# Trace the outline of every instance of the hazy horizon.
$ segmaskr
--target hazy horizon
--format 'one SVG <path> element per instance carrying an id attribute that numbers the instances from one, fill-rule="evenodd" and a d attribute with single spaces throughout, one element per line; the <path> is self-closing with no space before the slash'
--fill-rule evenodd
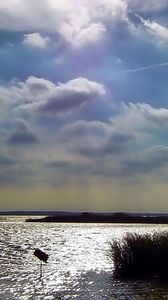
<path id="1" fill-rule="evenodd" d="M 168 210 L 168 139 L 167 135 L 168 123 L 168 109 L 167 105 L 168 91 L 167 77 L 168 73 L 168 4 L 166 0 L 141 0 L 95 0 L 91 2 L 87 0 L 33 1 L 23 0 L 0 0 L 0 161 L 0 210 L 83 210 L 96 211 L 163 212 Z"/>

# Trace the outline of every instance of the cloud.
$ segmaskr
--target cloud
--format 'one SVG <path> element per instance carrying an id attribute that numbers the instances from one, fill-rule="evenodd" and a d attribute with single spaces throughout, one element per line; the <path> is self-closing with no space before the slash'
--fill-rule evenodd
<path id="1" fill-rule="evenodd" d="M 51 161 L 45 164 L 45 167 L 47 167 L 55 169 L 60 169 L 58 170 L 63 169 L 67 169 L 68 167 L 68 170 L 71 166 L 73 164 L 66 160 L 54 160 L 52 161 Z"/>
<path id="2" fill-rule="evenodd" d="M 106 136 L 110 133 L 110 129 L 108 123 L 106 123 L 99 121 L 92 121 L 88 122 L 84 120 L 79 120 L 75 122 L 64 126 L 60 131 L 59 134 L 62 140 L 68 141 L 66 140 L 69 139 L 78 139 L 86 137 L 87 138 L 92 137 L 90 138 L 96 137 L 102 139 L 102 137 Z"/>
<path id="3" fill-rule="evenodd" d="M 131 103 L 131 102 L 127 104 L 123 103 L 119 109 L 119 113 L 114 116 L 111 120 L 111 124 L 113 127 L 121 129 L 125 128 L 138 132 L 142 132 L 147 130 L 145 129 L 163 128 L 161 127 L 167 128 L 168 124 L 168 109 L 166 108 L 160 107 L 162 108 L 156 108 L 152 106 L 147 103 Z"/>
<path id="4" fill-rule="evenodd" d="M 9 156 L 0 155 L 0 165 L 1 167 L 14 165 L 17 163 L 14 159 Z"/>
<path id="5" fill-rule="evenodd" d="M 10 110 L 11 110 L 16 107 L 17 103 L 22 103 L 23 99 L 23 92 L 19 82 L 12 80 L 11 82 L 7 83 L 0 82 L 0 104 L 1 108 L 0 113 L 0 121 L 4 121 L 5 119 L 8 115 Z"/>
<path id="6" fill-rule="evenodd" d="M 84 78 L 76 78 L 63 83 L 57 83 L 41 78 L 31 76 L 24 81 L 14 80 L 7 84 L 1 83 L 0 90 L 4 102 L 9 104 L 10 109 L 6 109 L 6 117 L 1 134 L 1 143 L 4 148 L 0 150 L 4 158 L 6 151 L 10 149 L 10 156 L 14 155 L 21 162 L 20 167 L 25 173 L 25 182 L 29 180 L 29 175 L 26 176 L 27 166 L 29 161 L 31 177 L 33 173 L 38 177 L 35 181 L 41 182 L 46 180 L 48 185 L 51 181 L 53 174 L 57 173 L 57 182 L 66 182 L 71 175 L 75 177 L 78 172 L 81 177 L 94 176 L 101 176 L 102 181 L 106 177 L 121 180 L 129 174 L 132 178 L 139 175 L 145 174 L 145 164 L 149 174 L 158 170 L 162 171 L 164 166 L 162 157 L 166 157 L 166 149 L 146 150 L 151 146 L 161 145 L 165 147 L 163 140 L 163 135 L 167 133 L 168 123 L 168 109 L 162 107 L 158 108 L 146 103 L 123 103 L 118 104 L 110 119 L 103 121 L 88 120 L 88 116 L 82 112 L 82 117 L 87 119 L 77 120 L 76 110 L 81 108 L 84 104 L 89 104 L 96 99 L 106 96 L 106 88 L 100 83 Z M 68 118 L 59 119 L 54 117 L 61 115 L 66 116 L 68 112 L 74 113 Z M 29 146 L 34 146 L 31 152 Z M 15 120 L 19 114 L 20 119 Z M 146 162 L 151 159 L 151 163 Z M 26 121 L 23 120 L 25 115 Z M 33 168 L 37 168 L 36 172 Z"/>
<path id="7" fill-rule="evenodd" d="M 136 15 L 140 18 L 141 22 L 150 34 L 154 36 L 154 37 L 160 41 L 164 42 L 168 42 L 168 28 L 154 21 L 146 20 L 140 16 L 138 15 Z"/>
<path id="8" fill-rule="evenodd" d="M 67 150 L 71 152 L 76 153 L 89 158 L 95 158 L 99 157 L 102 158 L 111 155 L 119 155 L 125 151 L 131 143 L 135 141 L 135 135 L 131 132 L 126 131 L 128 130 L 117 130 L 113 129 L 110 123 L 105 123 L 98 121 L 93 121 L 89 122 L 83 121 L 78 121 L 70 125 L 63 127 L 60 131 L 61 138 L 65 143 Z"/>
<path id="9" fill-rule="evenodd" d="M 36 136 L 29 128 L 27 124 L 24 120 L 19 119 L 15 121 L 14 125 L 15 129 L 11 131 L 7 137 L 7 143 L 11 145 L 32 145 L 37 144 L 38 140 Z"/>
<path id="10" fill-rule="evenodd" d="M 95 164 L 91 165 L 89 171 L 93 176 L 97 176 L 107 181 L 112 179 L 121 182 L 130 183 L 141 182 L 147 179 L 152 178 L 159 179 L 164 182 L 165 178 L 167 182 L 168 171 L 167 173 L 168 159 L 168 146 L 164 145 L 155 145 L 148 148 L 141 149 L 141 152 L 137 147 L 137 150 L 130 154 L 125 147 L 125 155 L 121 152 L 118 153 L 118 156 L 100 156 L 95 160 Z"/>
<path id="11" fill-rule="evenodd" d="M 80 108 L 84 105 L 94 100 L 102 97 L 106 94 L 106 90 L 103 84 L 81 77 L 70 80 L 64 83 L 58 83 L 56 84 L 50 81 L 43 78 L 38 78 L 34 76 L 29 76 L 24 83 L 18 80 L 13 80 L 7 84 L 0 83 L 0 100 L 2 104 L 1 109 L 2 114 L 1 118 L 4 119 L 6 114 L 9 114 L 9 112 L 14 115 L 26 113 L 30 113 L 58 115 L 64 115 L 75 110 Z"/>
<path id="12" fill-rule="evenodd" d="M 90 2 L 87 0 L 83 0 L 79 2 L 75 1 L 71 1 L 72 8 L 71 6 L 72 11 L 69 15 L 69 19 L 63 22 L 60 27 L 60 32 L 62 35 L 72 46 L 79 47 L 86 45 L 90 43 L 97 42 L 104 36 L 104 34 L 108 32 L 108 27 L 111 30 L 116 27 L 119 23 L 128 22 L 127 11 L 127 3 L 121 0 L 92 0 L 92 6 L 90 6 Z"/>
<path id="13" fill-rule="evenodd" d="M 46 49 L 48 46 L 50 42 L 50 38 L 48 37 L 44 37 L 38 33 L 31 33 L 27 34 L 24 34 L 24 38 L 23 39 L 22 44 L 30 48 L 41 49 Z"/>
<path id="14" fill-rule="evenodd" d="M 64 84 L 57 86 L 54 92 L 45 102 L 38 105 L 37 110 L 38 112 L 47 113 L 64 113 L 72 110 L 75 109 L 80 106 L 89 102 L 97 97 L 102 96 L 105 94 L 105 90 L 103 86 L 102 85 L 92 81 L 90 81 L 84 78 L 80 78 L 78 79 L 70 80 L 70 81 Z"/>
<path id="15" fill-rule="evenodd" d="M 165 145 L 159 145 L 160 132 L 167 132 L 168 124 L 168 109 L 164 108 L 155 108 L 146 103 L 131 103 L 127 104 L 122 104 L 119 109 L 118 113 L 112 117 L 109 121 L 105 122 L 95 121 L 88 122 L 81 120 L 65 126 L 59 131 L 59 140 L 62 143 L 64 151 L 68 153 L 68 155 L 78 156 L 81 158 L 90 160 L 90 166 L 87 166 L 88 173 L 94 176 L 113 178 L 120 180 L 133 180 L 135 175 L 138 176 L 149 174 L 151 176 L 156 175 L 157 171 L 163 172 L 165 165 L 168 161 L 168 147 Z M 150 144 L 154 146 L 149 147 Z"/>
<path id="16" fill-rule="evenodd" d="M 131 132 L 131 131 L 124 130 L 120 132 L 115 131 L 117 132 L 113 131 L 109 139 L 102 149 L 101 150 L 101 154 L 103 154 L 108 155 L 113 153 L 116 154 L 120 154 L 126 151 L 128 151 L 128 147 L 132 145 L 133 144 L 131 143 L 136 141 L 136 135 Z"/>
<path id="17" fill-rule="evenodd" d="M 130 176 L 139 175 L 146 175 L 150 173 L 155 174 L 153 173 L 157 171 L 166 168 L 168 163 L 168 146 L 162 145 L 156 145 L 144 151 L 143 152 L 143 153 L 135 155 L 130 159 L 123 163 L 122 174 L 125 175 L 132 175 Z"/>
<path id="18" fill-rule="evenodd" d="M 93 23 L 79 30 L 78 35 L 76 32 L 75 28 L 70 27 L 70 25 L 65 23 L 62 28 L 61 31 L 61 32 L 65 39 L 75 47 L 79 48 L 84 46 L 86 44 L 95 43 L 99 41 L 103 36 L 106 31 L 106 29 L 104 25 L 100 23 Z"/>
<path id="19" fill-rule="evenodd" d="M 80 120 L 71 124 L 67 125 L 60 129 L 59 134 L 59 141 L 64 144 L 66 151 L 75 154 L 92 159 L 104 159 L 105 157 L 109 157 L 113 158 L 118 156 L 122 160 L 124 157 L 129 158 L 130 154 L 137 150 L 139 153 L 139 147 L 142 149 L 146 147 L 146 143 L 150 138 L 153 142 L 159 139 L 159 135 L 158 132 L 163 131 L 167 131 L 168 125 L 168 109 L 164 108 L 155 108 L 146 103 L 130 103 L 128 104 L 122 104 L 118 110 L 118 113 L 105 123 L 100 121 L 88 121 Z M 156 129 L 158 130 L 156 135 Z"/>
<path id="20" fill-rule="evenodd" d="M 128 147 L 135 141 L 135 136 L 132 134 L 127 132 L 124 132 L 120 133 L 115 133 L 111 134 L 110 138 L 103 144 L 97 145 L 90 145 L 90 144 L 76 147 L 75 151 L 79 154 L 85 156 L 89 158 L 97 158 L 99 157 L 101 159 L 105 157 L 110 156 L 114 157 L 115 156 L 113 155 L 118 156 L 128 151 Z"/>
<path id="21" fill-rule="evenodd" d="M 82 156 L 89 157 L 90 155 L 90 158 L 98 155 L 98 153 L 103 146 L 107 139 L 110 134 L 110 129 L 108 128 L 108 124 L 98 121 L 92 121 L 88 122 L 83 120 L 80 120 L 75 122 L 68 125 L 63 126 L 60 130 L 59 133 L 59 140 L 64 146 L 64 147 L 68 153 L 72 153 L 81 155 Z"/>
<path id="22" fill-rule="evenodd" d="M 108 123 L 106 123 L 99 121 L 91 121 L 79 120 L 77 121 L 72 123 L 64 126 L 60 129 L 59 134 L 60 138 L 64 141 L 72 140 L 88 139 L 92 140 L 94 138 L 101 139 L 108 136 L 110 133 L 110 129 Z"/>
<path id="23" fill-rule="evenodd" d="M 157 126 L 157 125 L 161 126 L 164 125 L 168 125 L 168 109 L 164 108 L 155 108 L 151 106 L 148 104 L 143 103 L 141 104 L 131 105 L 134 110 L 135 107 L 135 111 L 137 109 L 141 115 L 145 118 L 148 123 L 151 123 Z"/>
<path id="24" fill-rule="evenodd" d="M 165 0 L 160 1 L 152 0 L 148 3 L 147 1 L 133 0 L 93 0 L 91 6 L 89 0 L 70 0 L 72 1 L 64 0 L 60 1 L 42 0 L 40 5 L 35 1 L 18 0 L 14 1 L 10 0 L 5 3 L 1 0 L 0 7 L 0 30 L 6 30 L 22 32 L 26 32 L 23 40 L 23 44 L 30 47 L 41 49 L 45 49 L 50 41 L 49 35 L 58 34 L 69 46 L 76 48 L 80 48 L 95 43 L 101 42 L 102 38 L 110 33 L 122 24 L 129 25 L 133 25 L 129 19 L 129 15 L 130 11 L 142 13 L 145 12 L 158 12 L 167 8 L 167 1 Z M 158 32 L 163 38 L 167 34 L 164 27 L 154 22 L 145 21 L 149 31 Z M 127 27 L 132 30 L 131 26 Z"/>
<path id="25" fill-rule="evenodd" d="M 77 78 L 69 81 L 65 83 L 59 83 L 56 85 L 51 82 L 47 80 L 42 79 L 38 79 L 35 77 L 30 77 L 26 82 L 22 84 L 21 91 L 25 94 L 25 98 L 28 100 L 19 108 L 26 111 L 39 113 L 44 114 L 50 114 L 63 115 L 74 110 L 91 101 L 95 99 L 105 95 L 106 91 L 103 85 L 94 81 L 91 81 L 85 78 Z"/>
<path id="26" fill-rule="evenodd" d="M 55 84 L 50 81 L 43 78 L 39 78 L 34 76 L 31 76 L 27 78 L 25 82 L 18 82 L 18 84 L 25 95 L 27 92 L 28 96 L 29 101 L 30 100 L 32 96 L 37 97 L 41 96 L 41 94 L 45 95 L 49 93 L 50 92 L 52 92 L 55 87 Z M 32 101 L 36 101 L 36 97 L 35 99 L 32 99 Z"/>
<path id="27" fill-rule="evenodd" d="M 42 0 L 40 5 L 35 1 L 18 0 L 14 1 L 10 0 L 5 3 L 1 0 L 0 9 L 0 29 L 4 30 L 25 31 L 29 33 L 36 32 L 58 33 L 66 41 L 71 45 L 76 47 L 80 47 L 100 40 L 106 31 L 107 24 L 110 23 L 112 27 L 121 22 L 128 22 L 127 13 L 127 5 L 126 1 L 120 0 L 92 0 L 92 7 L 89 0 L 80 0 L 82 1 L 74 0 L 70 1 L 66 0 L 58 1 Z M 39 36 L 27 36 L 26 40 L 28 44 L 32 43 L 38 45 L 42 42 Z"/>

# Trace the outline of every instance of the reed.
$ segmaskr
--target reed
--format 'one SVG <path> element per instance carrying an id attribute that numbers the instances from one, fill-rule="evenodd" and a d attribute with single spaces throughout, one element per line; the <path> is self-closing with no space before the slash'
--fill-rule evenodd
<path id="1" fill-rule="evenodd" d="M 120 277 L 125 278 L 159 278 L 168 278 L 168 233 L 162 233 L 160 234 L 155 234 L 151 235 L 145 234 L 146 235 L 134 234 L 128 234 L 124 237 L 122 241 L 116 241 L 110 244 L 109 255 L 112 259 L 114 264 L 114 276 L 118 278 Z"/>

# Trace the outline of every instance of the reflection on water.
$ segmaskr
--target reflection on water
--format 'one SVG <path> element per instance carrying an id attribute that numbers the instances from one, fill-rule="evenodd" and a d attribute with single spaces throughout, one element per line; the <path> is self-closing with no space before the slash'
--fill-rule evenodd
<path id="1" fill-rule="evenodd" d="M 17 223 L 16 218 L 7 220 L 0 223 L 0 262 L 1 266 L 0 279 L 0 299 L 11 300 L 24 300 L 33 299 L 38 300 L 42 299 L 49 300 L 70 300 L 74 299 L 81 300 L 90 300 L 121 299 L 137 300 L 168 299 L 168 288 L 166 283 L 133 281 L 125 281 L 115 280 L 112 276 L 112 263 L 107 259 L 108 242 L 115 239 L 119 239 L 128 232 L 135 232 L 142 233 L 168 230 L 168 226 L 158 225 L 90 224 L 62 224 L 50 223 L 46 224 L 38 223 L 23 223 L 21 218 Z M 38 247 L 50 255 L 49 259 L 47 264 L 43 264 L 43 274 L 40 280 L 40 263 L 38 259 L 33 256 L 33 250 Z"/>
<path id="2" fill-rule="evenodd" d="M 55 299 L 77 299 L 84 300 L 89 299 L 100 300 L 104 299 L 109 300 L 117 299 L 124 300 L 155 300 L 168 299 L 168 290 L 167 283 L 163 283 L 140 281 L 117 281 L 112 278 L 108 272 L 102 271 L 98 273 L 93 271 L 89 271 L 85 273 L 82 273 L 80 277 L 74 279 L 73 289 L 69 286 L 66 291 L 58 292 Z"/>

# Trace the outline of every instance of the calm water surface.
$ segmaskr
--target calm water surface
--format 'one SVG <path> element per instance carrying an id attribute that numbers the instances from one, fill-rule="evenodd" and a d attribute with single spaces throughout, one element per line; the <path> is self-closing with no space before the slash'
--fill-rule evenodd
<path id="1" fill-rule="evenodd" d="M 108 242 L 122 238 L 127 232 L 150 233 L 155 232 L 168 231 L 168 225 L 110 224 L 87 224 L 35 223 L 25 223 L 24 218 L 10 217 L 0 222 L 0 262 L 1 266 L 0 275 L 0 300 L 26 300 L 30 299 L 35 300 L 69 300 L 73 299 L 82 300 L 106 300 L 111 299 L 128 300 L 168 299 L 168 283 L 132 281 L 122 281 L 116 280 L 112 277 L 113 271 L 113 265 L 107 258 Z M 42 277 L 40 277 L 40 262 L 33 254 L 35 247 L 37 247 L 49 254 L 49 259 L 47 264 L 43 264 L 42 273 Z"/>

